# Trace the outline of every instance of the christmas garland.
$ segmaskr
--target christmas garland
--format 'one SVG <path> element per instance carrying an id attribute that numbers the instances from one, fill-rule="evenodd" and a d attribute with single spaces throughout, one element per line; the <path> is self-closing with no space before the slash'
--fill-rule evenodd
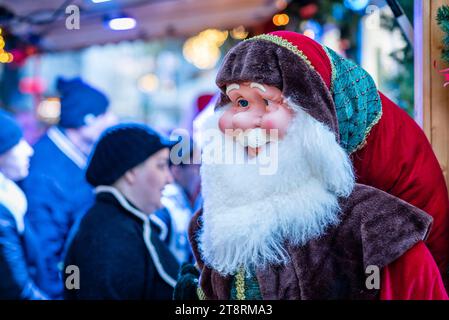
<path id="1" fill-rule="evenodd" d="M 440 27 L 445 34 L 443 38 L 442 58 L 445 62 L 449 63 L 449 6 L 445 5 L 441 7 L 440 7 L 437 12 L 437 22 Z"/>

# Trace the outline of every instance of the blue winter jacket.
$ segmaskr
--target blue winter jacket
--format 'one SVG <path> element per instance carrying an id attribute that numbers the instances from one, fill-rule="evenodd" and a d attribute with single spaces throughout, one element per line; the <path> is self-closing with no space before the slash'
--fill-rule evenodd
<path id="1" fill-rule="evenodd" d="M 74 233 L 81 218 L 92 204 L 94 199 L 93 190 L 85 179 L 83 164 L 76 163 L 72 158 L 80 153 L 64 137 L 61 131 L 57 130 L 58 136 L 57 145 L 48 133 L 39 140 L 34 146 L 34 154 L 31 160 L 29 176 L 20 184 L 28 199 L 28 211 L 25 217 L 25 223 L 31 226 L 34 231 L 42 253 L 47 273 L 42 276 L 46 279 L 39 279 L 47 285 L 44 289 L 53 299 L 62 299 L 63 293 L 62 268 L 66 249 L 68 245 L 68 241 Z"/>
<path id="2" fill-rule="evenodd" d="M 7 208 L 0 204 L 0 300 L 42 300 L 47 298 L 47 295 L 37 286 L 42 284 L 35 281 L 43 276 L 42 275 L 45 271 L 44 267 L 40 259 L 39 250 L 35 245 L 35 241 L 32 233 L 30 229 L 26 227 L 23 233 L 19 233 L 15 218 Z"/>

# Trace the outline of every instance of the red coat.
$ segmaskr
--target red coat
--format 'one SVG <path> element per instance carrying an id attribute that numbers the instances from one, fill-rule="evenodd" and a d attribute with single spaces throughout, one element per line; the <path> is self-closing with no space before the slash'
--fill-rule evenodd
<path id="1" fill-rule="evenodd" d="M 445 182 L 440 166 L 424 133 L 412 118 L 387 98 L 381 94 L 383 115 L 378 124 L 373 127 L 364 147 L 352 155 L 353 162 L 357 178 L 357 182 L 376 187 L 402 199 L 430 214 L 434 220 L 429 237 L 425 243 L 435 259 L 444 280 L 447 284 L 447 271 L 449 263 L 449 205 L 448 194 Z"/>
<path id="2" fill-rule="evenodd" d="M 382 273 L 380 297 L 381 300 L 449 300 L 444 286 L 437 266 L 432 256 L 426 246 L 423 242 L 419 242 L 402 256 L 397 260 L 383 269 Z"/>

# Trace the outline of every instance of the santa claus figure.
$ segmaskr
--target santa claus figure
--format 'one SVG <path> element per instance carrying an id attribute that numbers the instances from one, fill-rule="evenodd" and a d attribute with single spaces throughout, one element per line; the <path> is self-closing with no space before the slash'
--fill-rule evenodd
<path id="1" fill-rule="evenodd" d="M 441 275 L 434 258 L 425 243 L 431 233 L 437 233 L 430 245 L 434 247 L 436 259 L 445 262 L 446 256 L 438 250 L 449 244 L 441 243 L 447 206 L 444 182 L 430 147 L 424 137 L 397 107 L 378 92 L 370 76 L 361 68 L 308 38 L 292 32 L 276 32 L 255 37 L 240 43 L 227 54 L 217 76 L 217 84 L 221 91 L 221 96 L 206 129 L 215 132 L 203 152 L 202 177 L 203 209 L 194 216 L 190 229 L 190 239 L 201 275 L 198 290 L 200 296 L 207 299 L 447 299 Z M 421 143 L 395 163 L 387 162 L 408 147 L 409 134 Z M 431 182 L 437 189 L 438 202 L 430 204 L 431 187 L 423 195 L 419 191 Z M 430 232 L 433 216 L 410 204 L 418 200 L 417 206 L 431 211 L 438 228 Z M 438 174 L 422 178 L 422 167 Z M 388 135 L 398 139 L 399 133 L 407 136 L 397 142 L 387 139 Z M 371 141 L 369 134 L 375 131 L 380 141 Z M 428 155 L 425 160 L 416 150 Z"/>

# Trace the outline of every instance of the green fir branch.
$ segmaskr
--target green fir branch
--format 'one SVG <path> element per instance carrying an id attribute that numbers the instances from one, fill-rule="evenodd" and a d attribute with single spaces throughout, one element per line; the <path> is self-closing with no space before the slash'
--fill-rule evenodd
<path id="1" fill-rule="evenodd" d="M 443 47 L 442 52 L 442 58 L 445 62 L 449 63 L 449 6 L 445 5 L 439 8 L 437 12 L 437 18 L 436 16 L 437 23 L 445 34 L 442 40 Z"/>

